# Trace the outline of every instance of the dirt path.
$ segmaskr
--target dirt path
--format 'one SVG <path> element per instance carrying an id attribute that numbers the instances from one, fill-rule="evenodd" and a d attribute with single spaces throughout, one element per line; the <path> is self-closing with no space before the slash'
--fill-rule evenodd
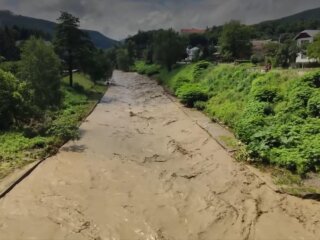
<path id="1" fill-rule="evenodd" d="M 115 72 L 116 85 L 111 87 L 101 103 L 81 127 L 82 137 L 80 141 L 68 143 L 55 157 L 50 158 L 21 183 L 0 202 L 0 239 L 7 240 L 15 239 L 28 240 L 66 239 L 127 240 L 181 240 L 250 239 L 254 240 L 299 239 L 320 240 L 320 203 L 278 194 L 274 192 L 244 166 L 236 162 L 203 130 L 192 121 L 173 103 L 164 94 L 162 88 L 150 80 L 136 74 Z"/>

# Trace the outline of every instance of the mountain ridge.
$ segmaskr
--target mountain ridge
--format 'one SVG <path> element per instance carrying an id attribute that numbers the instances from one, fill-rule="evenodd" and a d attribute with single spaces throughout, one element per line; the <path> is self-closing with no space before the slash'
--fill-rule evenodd
<path id="1" fill-rule="evenodd" d="M 48 33 L 53 37 L 55 29 L 57 23 L 47 20 L 41 19 L 20 15 L 15 14 L 8 10 L 0 10 L 0 27 L 9 26 L 9 27 L 16 26 L 25 28 L 30 29 L 34 29 L 39 30 L 43 32 Z M 119 42 L 104 35 L 98 31 L 85 29 L 80 29 L 87 33 L 88 33 L 92 41 L 97 48 L 107 49 L 112 47 Z"/>

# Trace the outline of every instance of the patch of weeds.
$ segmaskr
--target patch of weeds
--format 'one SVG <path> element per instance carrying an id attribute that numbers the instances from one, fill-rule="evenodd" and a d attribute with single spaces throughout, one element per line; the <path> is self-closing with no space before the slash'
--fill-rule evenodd
<path id="1" fill-rule="evenodd" d="M 229 136 L 219 136 L 219 139 L 226 144 L 226 146 L 232 149 L 238 149 L 239 147 L 239 142 L 236 138 Z"/>

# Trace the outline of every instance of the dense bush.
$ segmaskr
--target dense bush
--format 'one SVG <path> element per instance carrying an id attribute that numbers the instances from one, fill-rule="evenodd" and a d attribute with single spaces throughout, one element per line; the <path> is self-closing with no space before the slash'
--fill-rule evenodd
<path id="1" fill-rule="evenodd" d="M 0 130 L 9 127 L 14 120 L 16 115 L 18 111 L 17 106 L 18 105 L 23 102 L 22 96 L 21 95 L 19 91 L 19 83 L 17 79 L 10 73 L 5 72 L 2 70 L 0 70 Z"/>
<path id="2" fill-rule="evenodd" d="M 177 91 L 177 95 L 178 97 L 181 101 L 184 104 L 188 107 L 193 107 L 195 102 L 200 101 L 204 101 L 208 100 L 208 96 L 207 92 L 204 88 L 197 84 L 188 84 L 181 86 Z"/>
<path id="3" fill-rule="evenodd" d="M 10 72 L 15 75 L 18 73 L 19 67 L 19 61 L 8 61 L 0 63 L 0 69 L 1 69 L 7 72 Z"/>
<path id="4" fill-rule="evenodd" d="M 102 51 L 95 50 L 90 52 L 86 63 L 84 68 L 84 72 L 88 74 L 93 82 L 103 81 L 104 82 L 111 77 L 114 69 L 112 61 L 109 58 L 108 54 L 107 54 Z"/>
<path id="5" fill-rule="evenodd" d="M 309 99 L 308 104 L 308 108 L 309 114 L 313 117 L 320 117 L 320 91 L 316 91 L 314 95 Z"/>
<path id="6" fill-rule="evenodd" d="M 21 61 L 19 71 L 19 78 L 26 81 L 32 94 L 32 101 L 35 105 L 41 109 L 45 109 L 52 106 L 57 106 L 61 103 L 60 80 L 60 61 L 58 57 L 54 51 L 53 46 L 47 45 L 43 40 L 32 37 L 31 39 L 27 40 L 24 44 L 22 48 Z"/>
<path id="7" fill-rule="evenodd" d="M 154 64 L 147 64 L 143 61 L 136 61 L 134 66 L 133 69 L 135 71 L 139 73 L 140 74 L 144 74 L 150 76 L 160 73 L 161 67 L 160 65 Z"/>
<path id="8" fill-rule="evenodd" d="M 193 75 L 196 63 L 176 69 L 172 73 L 161 72 L 160 77 L 163 83 L 171 89 L 176 89 L 176 94 L 184 104 L 206 111 L 210 117 L 230 126 L 238 137 L 247 145 L 247 150 L 253 160 L 278 165 L 303 174 L 309 171 L 320 171 L 320 120 L 319 116 L 320 102 L 320 71 L 312 72 L 299 78 L 295 70 L 276 70 L 266 73 L 257 72 L 249 65 L 221 65 L 200 70 L 199 74 Z"/>
<path id="9" fill-rule="evenodd" d="M 208 68 L 211 64 L 209 62 L 205 61 L 201 61 L 199 62 L 198 62 L 194 65 L 193 70 L 193 78 L 194 80 L 198 80 L 202 74 L 204 70 Z"/>
<path id="10" fill-rule="evenodd" d="M 11 121 L 17 122 L 17 120 L 26 121 L 24 124 L 13 124 L 12 130 L 0 132 L 0 178 L 11 172 L 14 168 L 22 166 L 33 160 L 45 157 L 56 150 L 65 141 L 69 139 L 73 139 L 79 136 L 78 126 L 80 122 L 93 107 L 96 101 L 100 99 L 105 90 L 105 86 L 95 85 L 86 75 L 80 74 L 75 74 L 74 79 L 76 88 L 69 87 L 68 81 L 67 77 L 63 79 L 61 88 L 64 96 L 63 102 L 58 110 L 54 109 L 47 110 L 36 118 L 31 118 L 28 122 L 26 119 L 35 113 L 35 109 L 30 109 L 30 102 L 25 98 L 20 98 L 28 96 L 28 89 L 24 81 L 18 81 L 12 74 L 4 72 L 0 69 L 0 119 L 3 115 L 6 119 L 5 124 Z M 10 109 L 8 106 L 8 101 L 12 104 Z M 1 118 L 0 124 L 4 123 Z M 8 119 L 9 116 L 12 120 Z"/>
<path id="11" fill-rule="evenodd" d="M 123 71 L 129 71 L 130 67 L 132 63 L 132 60 L 129 55 L 127 50 L 125 49 L 118 49 L 116 55 L 116 60 L 117 68 Z"/>
<path id="12" fill-rule="evenodd" d="M 265 102 L 274 102 L 278 96 L 278 90 L 276 87 L 264 86 L 256 89 L 254 89 L 253 94 L 254 98 L 258 101 Z"/>

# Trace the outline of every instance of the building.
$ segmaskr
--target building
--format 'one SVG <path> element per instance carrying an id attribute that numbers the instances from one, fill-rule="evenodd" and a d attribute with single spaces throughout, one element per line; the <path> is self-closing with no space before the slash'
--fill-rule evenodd
<path id="1" fill-rule="evenodd" d="M 320 34 L 320 30 L 305 30 L 301 32 L 293 39 L 297 41 L 297 43 L 298 47 L 302 47 L 313 42 L 315 37 L 319 34 Z M 300 64 L 309 63 L 314 63 L 318 61 L 317 59 L 311 59 L 306 55 L 305 51 L 301 51 L 298 55 L 296 59 L 296 63 Z"/>
<path id="2" fill-rule="evenodd" d="M 265 55 L 266 47 L 267 44 L 273 43 L 273 41 L 271 40 L 253 40 L 251 41 L 252 47 L 252 54 L 255 55 L 259 55 L 263 56 Z"/>
<path id="3" fill-rule="evenodd" d="M 204 34 L 206 30 L 205 29 L 201 29 L 191 28 L 189 29 L 181 29 L 181 32 L 180 30 L 181 35 L 185 35 L 198 34 Z"/>
<path id="4" fill-rule="evenodd" d="M 186 49 L 187 57 L 185 60 L 188 62 L 191 62 L 198 59 L 201 55 L 201 53 L 200 48 L 196 47 L 191 48 L 189 47 Z"/>

